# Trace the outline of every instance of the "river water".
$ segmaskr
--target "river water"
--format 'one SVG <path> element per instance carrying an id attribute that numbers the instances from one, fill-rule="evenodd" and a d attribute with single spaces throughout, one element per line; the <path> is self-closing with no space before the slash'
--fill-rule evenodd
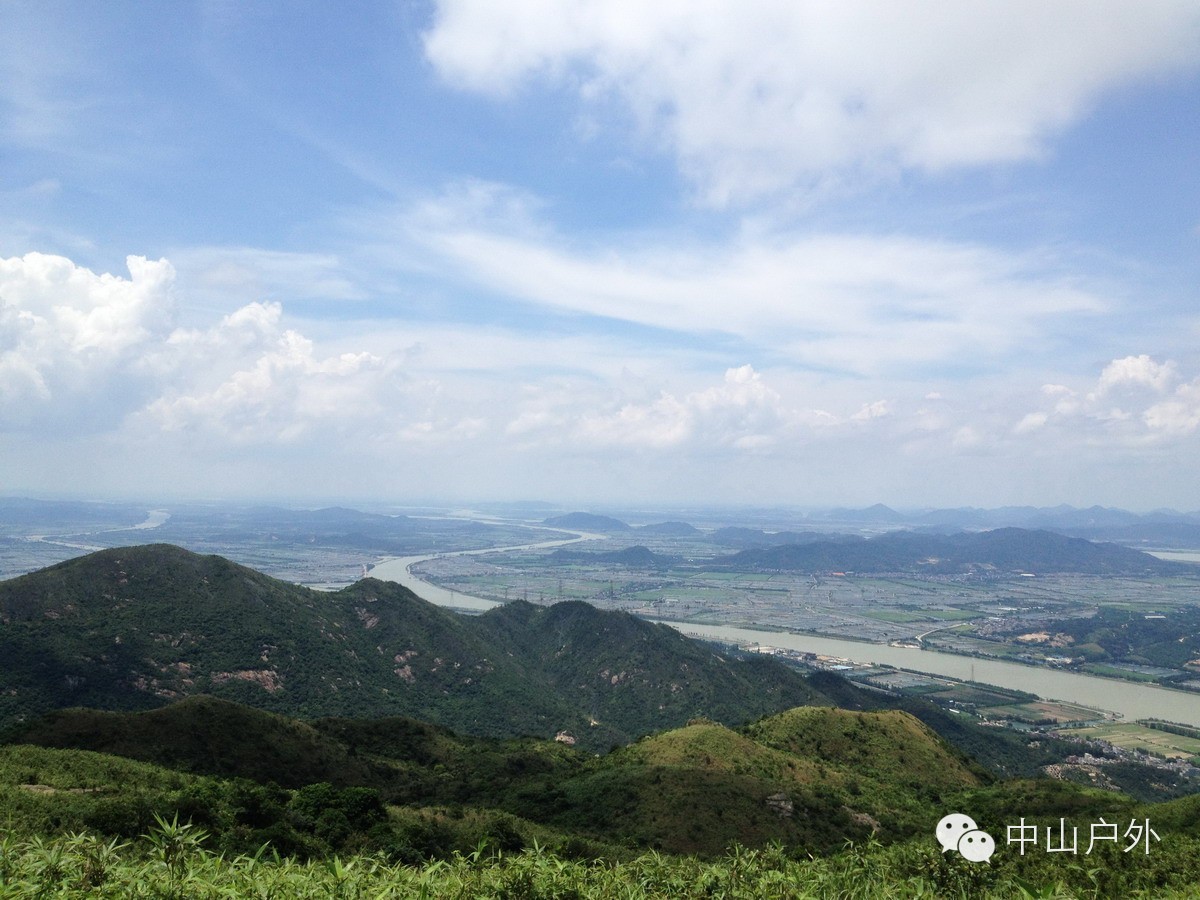
<path id="1" fill-rule="evenodd" d="M 855 662 L 880 664 L 1028 692 L 1045 699 L 1075 703 L 1120 714 L 1126 719 L 1157 718 L 1200 727 L 1200 694 L 1034 666 L 968 657 L 927 650 L 806 635 L 764 631 L 725 625 L 708 625 L 662 621 L 688 635 L 741 644 L 758 644 L 844 658 Z M 383 559 L 369 572 L 373 578 L 400 583 L 431 603 L 458 609 L 484 611 L 502 604 L 452 591 L 424 581 L 410 571 L 413 564 L 444 556 L 473 555 L 560 546 L 603 537 L 584 533 L 565 539 L 517 546 Z"/>
<path id="2" fill-rule="evenodd" d="M 405 557 L 388 557 L 376 564 L 369 573 L 372 577 L 401 584 L 431 603 L 453 608 L 481 612 L 503 604 L 498 602 L 468 595 L 446 589 L 426 581 L 411 572 L 411 567 L 419 563 L 442 557 L 477 555 L 523 550 L 552 548 L 594 539 L 602 539 L 602 535 L 587 533 L 579 533 L 567 538 L 515 546 L 458 551 Z"/>
<path id="3" fill-rule="evenodd" d="M 1130 720 L 1153 717 L 1200 727 L 1200 694 L 1080 674 L 1056 669 L 962 656 L 934 651 L 806 635 L 760 631 L 740 627 L 664 622 L 688 635 L 743 644 L 757 642 L 763 645 L 841 657 L 855 662 L 883 664 L 925 673 L 978 682 L 1032 693 L 1044 699 L 1066 701 L 1118 713 Z"/>

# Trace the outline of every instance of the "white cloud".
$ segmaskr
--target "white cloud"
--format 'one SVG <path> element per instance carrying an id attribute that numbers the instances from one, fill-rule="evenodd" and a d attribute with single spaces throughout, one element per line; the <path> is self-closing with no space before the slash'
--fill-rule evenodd
<path id="1" fill-rule="evenodd" d="M 152 427 L 201 435 L 209 439 L 245 444 L 301 443 L 330 447 L 348 443 L 383 447 L 392 442 L 431 444 L 463 441 L 480 434 L 485 422 L 472 414 L 461 398 L 446 397 L 440 382 L 426 371 L 409 370 L 407 348 L 377 353 L 362 349 L 331 350 L 283 323 L 283 307 L 277 303 L 251 303 L 206 329 L 177 329 L 149 362 L 161 376 L 161 395 L 144 409 L 141 420 Z"/>
<path id="2" fill-rule="evenodd" d="M 969 243 L 857 235 L 744 235 L 724 243 L 700 245 L 648 239 L 598 250 L 572 246 L 525 219 L 516 228 L 507 214 L 493 220 L 489 205 L 464 209 L 459 191 L 442 203 L 430 202 L 404 220 L 398 242 L 424 248 L 428 265 L 434 260 L 472 287 L 565 313 L 579 313 L 694 334 L 727 333 L 792 356 L 798 363 L 862 374 L 894 373 L 896 368 L 947 363 L 986 365 L 1020 348 L 1025 354 L 1056 341 L 1055 325 L 1072 317 L 1104 311 L 1107 302 L 1034 255 L 1010 255 Z"/>
<path id="3" fill-rule="evenodd" d="M 120 416 L 137 397 L 140 359 L 145 350 L 167 335 L 175 306 L 173 295 L 174 270 L 166 260 L 152 261 L 132 255 L 126 260 L 130 278 L 95 273 L 63 257 L 34 253 L 0 260 L 0 408 L 9 427 L 74 419 L 81 428 L 89 417 Z M 110 390 L 120 381 L 122 390 Z"/>
<path id="4" fill-rule="evenodd" d="M 632 382 L 628 390 L 614 393 L 611 386 L 558 383 L 527 390 L 505 432 L 530 447 L 551 445 L 572 448 L 574 452 L 589 452 L 599 448 L 622 448 L 704 456 L 732 451 L 761 453 L 803 442 L 833 438 L 847 429 L 861 435 L 864 423 L 889 415 L 886 402 L 866 404 L 858 414 L 838 416 L 809 406 L 805 401 L 809 392 L 803 388 L 783 391 L 774 387 L 749 365 L 727 369 L 718 384 L 697 384 L 693 390 L 680 391 L 661 388 L 652 392 L 648 383 Z"/>
<path id="5" fill-rule="evenodd" d="M 1052 428 L 1055 440 L 1075 439 L 1101 445 L 1133 445 L 1168 442 L 1195 432 L 1200 426 L 1200 377 L 1181 383 L 1177 364 L 1173 361 L 1159 362 L 1147 354 L 1114 359 L 1102 369 L 1091 386 L 1077 389 L 1061 384 L 1047 384 L 1041 389 L 1046 406 L 1041 409 L 1027 412 L 1012 429 L 1016 435 L 1033 435 Z"/>
<path id="6" fill-rule="evenodd" d="M 577 434 L 580 442 L 607 445 L 630 445 L 661 449 L 682 444 L 692 436 L 694 412 L 689 405 L 665 393 L 651 403 L 641 404 L 628 403 L 614 412 L 583 415 L 577 426 Z"/>
<path id="7" fill-rule="evenodd" d="M 59 441 L 85 430 L 79 447 L 94 447 L 97 430 L 115 452 L 186 458 L 215 472 L 220 458 L 267 473 L 273 466 L 346 466 L 362 471 L 362 480 L 383 477 L 397 454 L 452 481 L 455 465 L 472 467 L 472 483 L 503 493 L 502 485 L 568 484 L 581 465 L 621 480 L 632 467 L 650 487 L 657 477 L 700 490 L 732 460 L 770 481 L 812 463 L 864 477 L 884 454 L 946 462 L 979 454 L 1051 457 L 1066 448 L 1168 446 L 1200 431 L 1200 377 L 1188 382 L 1176 363 L 1147 356 L 1118 357 L 1084 384 L 1046 384 L 1033 408 L 1016 407 L 1019 385 L 954 378 L 843 377 L 772 358 L 771 368 L 728 364 L 729 345 L 698 354 L 615 331 L 547 334 L 534 330 L 387 321 L 352 326 L 291 319 L 280 302 L 250 302 L 199 325 L 172 326 L 177 294 L 188 305 L 190 284 L 180 282 L 170 263 L 130 258 L 128 278 L 94 273 L 60 257 L 30 256 L 0 262 L 0 380 L 5 428 Z M 888 341 L 889 328 L 839 320 L 830 310 L 824 327 L 846 342 Z M 945 312 L 970 280 L 925 270 L 920 284 L 945 284 Z M 704 290 L 702 253 L 678 256 L 688 276 L 676 290 Z M 891 266 L 869 259 L 848 280 L 876 284 Z M 770 340 L 799 340 L 784 307 Z M 693 329 L 704 320 L 680 300 L 675 312 Z M 746 290 L 736 300 L 776 308 L 754 291 Z M 901 309 L 866 298 L 862 304 L 898 315 Z M 827 276 L 784 269 L 797 279 Z M 892 332 L 903 333 L 904 314 Z"/>
<path id="8" fill-rule="evenodd" d="M 439 0 L 435 20 L 425 39 L 425 53 L 445 79 L 463 88 L 501 97 L 538 78 L 578 92 L 588 121 L 614 96 L 627 107 L 647 140 L 665 144 L 711 204 L 737 203 L 816 183 L 830 174 L 868 173 L 895 166 L 926 170 L 1028 159 L 1042 153 L 1048 136 L 1080 119 L 1107 90 L 1195 65 L 1200 61 L 1200 8 L 1190 0 L 1091 0 L 980 2 L 929 0 L 917 7 L 885 1 L 830 3 L 819 0 L 756 0 L 752 3 L 619 0 L 512 0 Z"/>
<path id="9" fill-rule="evenodd" d="M 183 371 L 188 378 L 181 392 L 170 391 L 149 405 L 146 412 L 169 430 L 198 428 L 213 431 L 232 439 L 253 441 L 296 440 L 316 428 L 329 428 L 344 434 L 363 417 L 380 413 L 377 376 L 387 371 L 383 360 L 367 353 L 322 357 L 315 355 L 313 342 L 291 329 L 278 329 L 279 307 L 253 305 L 228 316 L 217 328 L 205 333 L 190 332 L 172 335 L 170 348 L 191 357 L 190 351 L 209 349 L 226 350 L 224 366 L 212 366 L 216 360 L 209 356 L 206 381 L 216 376 L 216 386 L 197 386 L 196 371 L 189 366 Z M 246 344 L 263 346 L 245 359 Z"/>
<path id="10" fill-rule="evenodd" d="M 1130 356 L 1115 360 L 1108 364 L 1101 373 L 1097 386 L 1096 395 L 1103 396 L 1121 388 L 1147 388 L 1156 392 L 1166 391 L 1176 379 L 1176 368 L 1174 362 L 1159 364 L 1145 354 L 1138 356 Z"/>
<path id="11" fill-rule="evenodd" d="M 169 261 L 128 257 L 129 278 L 94 272 L 62 257 L 34 253 L 0 262 L 0 430 L 24 430 L 41 435 L 121 431 L 127 421 L 147 440 L 162 429 L 249 443 L 319 439 L 326 442 L 350 434 L 367 440 L 412 437 L 427 441 L 447 435 L 456 440 L 479 426 L 452 403 L 445 410 L 435 381 L 402 371 L 403 354 L 375 354 L 362 349 L 322 350 L 312 339 L 285 325 L 281 303 L 250 303 L 203 327 L 172 327 L 177 305 L 176 271 Z"/>
<path id="12" fill-rule="evenodd" d="M 1144 421 L 1151 430 L 1159 435 L 1172 436 L 1194 433 L 1200 426 L 1200 377 L 1190 383 L 1182 384 L 1176 389 L 1172 398 L 1153 404 L 1144 412 Z"/>

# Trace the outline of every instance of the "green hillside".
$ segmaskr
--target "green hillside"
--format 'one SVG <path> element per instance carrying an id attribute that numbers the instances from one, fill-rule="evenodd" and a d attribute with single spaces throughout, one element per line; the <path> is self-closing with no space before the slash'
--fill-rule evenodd
<path id="1" fill-rule="evenodd" d="M 335 593 L 320 592 L 279 581 L 216 556 L 200 556 L 166 544 L 103 550 L 0 584 L 0 727 L 56 708 L 83 707 L 112 710 L 149 710 L 187 696 L 206 694 L 287 715 L 359 717 L 406 716 L 445 725 L 463 733 L 492 736 L 572 734 L 583 748 L 606 749 L 653 730 L 679 725 L 700 713 L 734 724 L 799 704 L 827 702 L 801 675 L 780 665 L 725 658 L 667 628 L 574 602 L 545 609 L 520 602 L 472 618 L 431 605 L 399 585 L 367 578 Z"/>
<path id="2" fill-rule="evenodd" d="M 205 896 L 217 888 L 231 896 L 479 896 L 566 897 L 853 896 L 1193 896 L 1200 839 L 1196 832 L 1196 798 L 1144 807 L 1114 794 L 1041 778 L 987 784 L 935 736 L 906 714 L 794 709 L 736 731 L 704 719 L 657 734 L 602 757 L 591 757 L 553 742 L 474 739 L 410 720 L 296 722 L 201 697 L 169 709 L 107 717 L 80 710 L 46 717 L 42 727 L 84 742 L 87 734 L 194 769 L 196 760 L 215 759 L 244 777 L 212 777 L 78 749 L 0 746 L 0 894 L 19 896 Z M 1001 848 L 987 866 L 942 853 L 932 838 L 932 827 L 947 810 L 967 810 L 995 836 L 1019 816 L 1044 828 L 1067 822 L 1150 820 L 1161 838 L 1147 855 L 1107 845 L 1089 859 Z M 392 785 L 297 784 L 358 758 L 362 778 L 386 777 Z M 251 758 L 260 753 L 295 769 L 297 786 L 284 788 Z M 236 753 L 236 731 L 260 727 L 264 734 Z M 174 871 L 163 860 L 167 843 L 182 854 Z"/>
<path id="3" fill-rule="evenodd" d="M 11 741 L 56 748 L 88 750 L 151 763 L 191 773 L 228 777 L 241 777 L 264 783 L 272 781 L 286 787 L 299 787 L 319 781 L 343 786 L 373 784 L 382 785 L 394 780 L 394 771 L 352 751 L 346 744 L 309 723 L 211 697 L 197 696 L 154 710 L 135 713 L 72 709 L 51 712 L 14 731 Z"/>
<path id="4" fill-rule="evenodd" d="M 390 803 L 423 807 L 457 806 L 500 810 L 559 831 L 589 839 L 689 853 L 717 854 L 735 841 L 758 847 L 775 839 L 822 853 L 851 838 L 910 836 L 926 825 L 929 803 L 967 788 L 978 788 L 985 781 L 935 735 L 908 714 L 801 708 L 763 719 L 738 732 L 706 719 L 653 735 L 597 759 L 552 741 L 469 738 L 412 720 L 321 720 L 305 723 L 210 698 L 191 698 L 164 709 L 137 713 L 55 712 L 11 736 L 11 740 L 57 748 L 104 752 L 150 762 L 189 773 L 239 778 L 291 788 L 325 782 L 336 788 L 370 788 Z"/>
<path id="5" fill-rule="evenodd" d="M 803 757 L 828 760 L 865 776 L 928 792 L 948 791 L 980 784 L 980 769 L 913 716 L 903 711 L 858 712 L 834 708 L 800 707 L 758 721 L 746 729 L 746 734 L 762 745 Z"/>
<path id="6" fill-rule="evenodd" d="M 917 720 L 897 712 L 863 713 L 802 707 L 769 718 L 737 732 L 707 719 L 649 737 L 607 755 L 561 785 L 563 811 L 551 815 L 548 822 L 609 840 L 626 839 L 676 853 L 710 853 L 735 841 L 756 847 L 775 840 L 823 853 L 849 839 L 881 838 L 894 839 L 914 834 L 929 824 L 930 803 L 988 780 Z"/>
<path id="7" fill-rule="evenodd" d="M 678 725 L 700 714 L 730 724 L 741 723 L 764 714 L 802 704 L 832 702 L 800 673 L 759 657 L 744 660 L 716 655 L 709 646 L 685 637 L 670 626 L 648 623 L 631 615 L 601 611 L 586 603 L 575 601 L 541 607 L 519 601 L 491 610 L 473 621 L 478 633 L 494 646 L 508 648 L 516 657 L 536 662 L 537 674 L 553 691 L 587 716 L 588 724 L 575 735 L 584 738 L 614 722 L 624 722 L 623 731 L 631 737 Z M 596 747 L 595 739 L 584 742 Z"/>

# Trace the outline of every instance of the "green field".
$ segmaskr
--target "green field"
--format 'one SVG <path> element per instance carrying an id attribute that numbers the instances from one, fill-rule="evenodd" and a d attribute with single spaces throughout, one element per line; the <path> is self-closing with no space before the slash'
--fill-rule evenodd
<path id="1" fill-rule="evenodd" d="M 1092 721 L 1102 714 L 1096 710 L 1072 704 L 1047 701 L 1032 701 L 1030 702 L 991 707 L 980 710 L 980 714 L 992 718 L 1001 718 L 1033 724 L 1050 720 L 1057 724 Z"/>
<path id="2" fill-rule="evenodd" d="M 1188 758 L 1200 756 L 1200 739 L 1178 735 L 1134 723 L 1121 723 L 1095 726 L 1079 731 L 1079 734 L 1088 738 L 1107 741 L 1115 746 L 1128 750 L 1136 750 L 1141 749 L 1168 757 Z"/>

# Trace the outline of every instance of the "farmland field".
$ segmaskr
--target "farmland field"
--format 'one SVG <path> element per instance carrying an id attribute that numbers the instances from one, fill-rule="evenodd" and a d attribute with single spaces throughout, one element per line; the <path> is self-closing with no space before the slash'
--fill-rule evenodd
<path id="1" fill-rule="evenodd" d="M 1170 757 L 1187 758 L 1200 756 L 1200 739 L 1174 734 L 1135 723 L 1115 723 L 1090 727 L 1080 732 L 1081 736 L 1085 736 L 1091 739 L 1103 740 L 1123 749 L 1134 750 L 1140 749 Z"/>

